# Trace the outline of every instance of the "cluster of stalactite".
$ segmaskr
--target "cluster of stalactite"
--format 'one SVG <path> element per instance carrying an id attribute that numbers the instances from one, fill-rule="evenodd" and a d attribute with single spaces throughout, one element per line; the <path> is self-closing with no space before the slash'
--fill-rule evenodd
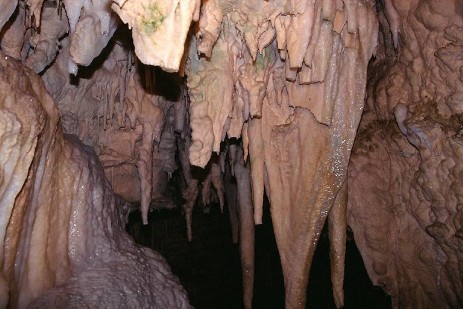
<path id="1" fill-rule="evenodd" d="M 242 140 L 241 149 L 232 166 L 236 169 L 238 162 L 247 161 L 248 172 L 235 175 L 243 187 L 247 182 L 246 196 L 239 199 L 243 204 L 250 200 L 253 209 L 243 215 L 253 215 L 254 224 L 261 224 L 264 190 L 269 198 L 274 229 L 283 269 L 286 291 L 286 307 L 305 307 L 305 293 L 311 261 L 321 230 L 328 215 L 332 249 L 332 279 L 336 304 L 343 306 L 343 277 L 346 219 L 345 208 L 346 199 L 344 186 L 350 152 L 362 111 L 366 82 L 367 64 L 376 47 L 377 22 L 374 5 L 363 1 L 304 1 L 279 3 L 270 1 L 236 1 L 232 3 L 224 1 L 208 1 L 202 9 L 195 37 L 191 39 L 186 71 L 188 88 L 191 102 L 190 107 L 191 144 L 189 150 L 190 163 L 203 167 L 207 165 L 213 153 L 221 153 L 221 142 L 226 137 Z M 252 237 L 243 237 L 241 247 L 244 251 L 243 266 L 252 264 Z M 244 301 L 246 308 L 252 305 L 252 278 L 244 276 Z"/>
<path id="2" fill-rule="evenodd" d="M 345 240 L 345 182 L 348 160 L 363 105 L 367 65 L 376 48 L 377 21 L 374 2 L 354 0 L 258 1 L 187 1 L 114 1 L 76 1 L 33 1 L 5 4 L 0 21 L 4 22 L 13 13 L 4 29 L 1 41 L 2 50 L 41 75 L 47 89 L 57 103 L 65 132 L 75 134 L 85 143 L 94 147 L 116 192 L 128 201 L 140 201 L 143 220 L 147 224 L 147 213 L 173 171 L 178 167 L 182 168 L 184 184 L 182 189 L 188 236 L 191 240 L 192 209 L 201 190 L 202 204 L 208 204 L 214 188 L 222 209 L 226 199 L 236 224 L 235 241 L 239 238 L 242 258 L 245 307 L 252 307 L 254 224 L 261 224 L 264 190 L 269 198 L 276 238 L 284 272 L 287 307 L 304 307 L 310 265 L 320 232 L 328 215 L 332 248 L 332 278 L 336 305 L 342 307 Z M 137 57 L 144 63 L 158 65 L 169 72 L 178 70 L 187 75 L 187 91 L 178 78 L 172 83 L 179 89 L 171 96 L 159 92 L 157 76 L 167 77 L 138 62 Z M 118 19 L 111 7 L 132 30 L 135 54 L 124 30 L 117 31 Z M 199 178 L 194 166 L 206 168 Z M 190 21 L 198 21 L 197 27 L 190 31 Z"/>

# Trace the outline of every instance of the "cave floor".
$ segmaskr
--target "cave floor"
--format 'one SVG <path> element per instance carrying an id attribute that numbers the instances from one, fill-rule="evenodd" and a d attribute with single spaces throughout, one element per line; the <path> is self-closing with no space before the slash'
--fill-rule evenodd
<path id="1" fill-rule="evenodd" d="M 239 252 L 239 246 L 232 243 L 231 230 L 226 209 L 222 215 L 218 205 L 212 205 L 209 214 L 204 214 L 200 207 L 196 207 L 193 214 L 193 241 L 187 242 L 185 224 L 180 210 L 153 210 L 149 216 L 149 223 L 146 227 L 141 224 L 140 212 L 136 211 L 130 215 L 127 230 L 138 243 L 152 248 L 163 255 L 187 291 L 192 305 L 197 309 L 218 308 L 242 308 L 242 295 L 241 270 Z M 256 227 L 255 259 L 256 263 L 253 308 L 284 308 L 284 287 L 279 258 L 273 233 L 268 206 L 264 214 L 264 224 Z M 378 287 L 374 287 L 368 277 L 361 258 L 353 240 L 349 240 L 347 244 L 345 284 L 345 308 L 391 308 L 390 298 Z M 313 261 L 307 295 L 307 308 L 335 308 L 332 294 L 330 278 L 329 243 L 326 231 L 323 231 Z"/>

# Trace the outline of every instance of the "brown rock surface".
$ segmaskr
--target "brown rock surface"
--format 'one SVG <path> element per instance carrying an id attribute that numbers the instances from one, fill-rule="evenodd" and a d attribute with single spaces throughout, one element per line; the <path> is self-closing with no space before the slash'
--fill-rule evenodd
<path id="1" fill-rule="evenodd" d="M 390 1 L 386 15 L 391 24 L 393 37 L 398 30 L 398 56 L 391 59 L 384 58 L 391 50 L 384 49 L 381 56 L 372 64 L 370 85 L 366 112 L 363 117 L 349 167 L 348 221 L 354 232 L 356 242 L 364 259 L 367 270 L 374 284 L 381 285 L 393 298 L 394 307 L 442 308 L 446 307 L 457 308 L 463 304 L 462 266 L 463 259 L 461 173 L 460 168 L 463 148 L 460 139 L 461 124 L 460 93 L 463 89 L 461 47 L 463 42 L 462 21 L 462 8 L 458 1 L 401 1 Z M 387 24 L 383 24 L 383 33 L 387 36 Z"/>
<path id="2" fill-rule="evenodd" d="M 305 293 L 311 261 L 321 229 L 345 178 L 351 147 L 362 109 L 366 80 L 366 65 L 376 45 L 376 18 L 370 3 L 352 1 L 339 8 L 340 14 L 345 14 L 344 25 L 337 30 L 331 21 L 323 21 L 321 11 L 325 4 L 320 1 L 305 1 L 278 6 L 275 2 L 255 2 L 237 2 L 232 9 L 222 2 L 212 6 L 202 14 L 212 21 L 220 20 L 216 16 L 223 16 L 220 35 L 212 35 L 211 24 L 199 29 L 199 46 L 192 43 L 186 72 L 191 101 L 190 110 L 192 134 L 192 144 L 190 148 L 190 160 L 193 165 L 205 167 L 212 153 L 220 151 L 220 142 L 225 138 L 231 117 L 242 117 L 246 124 L 243 134 L 250 161 L 255 223 L 260 223 L 264 187 L 270 201 L 274 227 L 285 279 L 287 308 L 299 308 L 305 306 Z M 333 249 L 333 279 L 337 305 L 342 307 L 343 299 L 342 288 L 345 223 L 344 206 L 339 205 L 333 213 L 332 227 Z M 213 46 L 210 58 L 198 57 L 204 46 Z M 236 107 L 242 109 L 241 116 L 231 112 Z"/>

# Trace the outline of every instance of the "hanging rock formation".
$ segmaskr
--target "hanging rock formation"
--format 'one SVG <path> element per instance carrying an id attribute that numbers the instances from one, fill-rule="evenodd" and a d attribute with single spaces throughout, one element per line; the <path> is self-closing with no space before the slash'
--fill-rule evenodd
<path id="1" fill-rule="evenodd" d="M 151 0 L 119 0 L 112 4 L 112 8 L 129 27 L 132 31 L 136 54 L 141 61 L 146 64 L 159 66 L 166 71 L 171 72 L 175 72 L 179 70 L 184 49 L 184 44 L 192 21 L 198 21 L 201 0 L 184 1 L 180 0 L 165 0 L 161 1 Z"/>
<path id="2" fill-rule="evenodd" d="M 245 305 L 252 305 L 253 233 L 248 231 L 251 213 L 249 203 L 253 202 L 255 223 L 261 223 L 262 204 L 264 189 L 270 200 L 273 220 L 285 278 L 287 307 L 303 307 L 311 260 L 320 232 L 344 181 L 351 147 L 362 109 L 366 78 L 366 66 L 375 48 L 377 24 L 373 4 L 365 1 L 310 1 L 301 2 L 283 1 L 207 1 L 199 17 L 199 2 L 120 1 L 113 4 L 113 8 L 132 29 L 136 54 L 143 62 L 159 65 L 167 70 L 181 69 L 184 43 L 191 20 L 201 19 L 189 45 L 186 67 L 190 120 L 175 128 L 185 137 L 181 158 L 189 157 L 191 164 L 205 167 L 215 151 L 218 155 L 225 136 L 243 139 L 242 150 L 229 151 L 235 176 L 240 184 L 237 191 L 242 230 L 240 239 L 243 259 Z M 66 132 L 77 134 L 84 142 L 95 147 L 117 192 L 117 183 L 114 179 L 114 168 L 122 168 L 121 175 L 138 175 L 140 182 L 134 182 L 138 190 L 123 190 L 118 193 L 140 192 L 133 200 L 140 200 L 144 224 L 152 197 L 154 178 L 154 155 L 161 145 L 168 119 L 182 119 L 180 115 L 169 116 L 173 102 L 164 102 L 152 93 L 153 76 L 147 67 L 141 79 L 142 69 L 133 65 L 126 45 L 116 37 L 106 50 L 104 59 L 95 59 L 115 32 L 115 24 L 108 9 L 108 1 L 63 2 L 69 22 L 69 37 L 63 37 L 62 27 L 46 36 L 47 46 L 62 46 L 61 53 L 55 48 L 41 47 L 40 31 L 36 31 L 37 41 L 33 51 L 26 53 L 31 67 L 40 72 L 47 68 L 43 75 L 47 88 L 58 103 Z M 336 203 L 338 211 L 333 211 L 331 221 L 334 249 L 333 278 L 336 302 L 339 307 L 343 302 L 342 284 L 345 223 L 341 204 Z M 219 155 L 219 162 L 210 162 L 206 178 L 201 179 L 203 203 L 207 203 L 213 185 L 223 206 L 223 179 L 224 164 Z M 191 211 L 198 194 L 198 181 L 189 175 L 192 167 L 181 159 L 187 186 L 184 194 L 187 225 L 191 225 Z M 78 64 L 87 65 L 93 62 L 99 63 L 100 68 L 72 78 L 66 72 L 77 74 Z M 41 22 L 44 29 L 62 21 L 58 13 Z M 185 127 L 188 123 L 191 127 L 191 143 Z M 34 8 L 33 13 L 39 26 L 40 16 Z M 47 59 L 39 67 L 37 59 Z M 43 15 L 54 13 L 48 8 Z M 163 42 L 163 48 L 152 47 Z"/>
<path id="3" fill-rule="evenodd" d="M 369 3 L 361 1 L 303 1 L 283 4 L 269 1 L 235 2 L 208 1 L 201 15 L 196 40 L 192 42 L 186 71 L 190 96 L 191 137 L 190 160 L 192 164 L 205 167 L 213 152 L 220 152 L 220 144 L 226 136 L 237 137 L 243 136 L 245 152 L 249 154 L 255 223 L 261 223 L 262 205 L 264 190 L 269 197 L 274 228 L 285 280 L 287 308 L 301 308 L 305 306 L 305 297 L 311 260 L 322 228 L 346 176 L 350 152 L 362 111 L 366 82 L 367 65 L 376 45 L 377 24 L 374 7 Z M 345 230 L 345 205 L 340 205 L 331 214 L 331 234 L 334 247 L 333 275 L 334 293 L 337 306 L 343 305 L 343 265 Z"/>

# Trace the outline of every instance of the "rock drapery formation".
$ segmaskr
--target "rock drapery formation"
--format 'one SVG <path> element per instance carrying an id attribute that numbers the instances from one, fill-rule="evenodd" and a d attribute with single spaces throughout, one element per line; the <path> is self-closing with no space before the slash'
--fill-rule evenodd
<path id="1" fill-rule="evenodd" d="M 63 135 L 59 122 L 58 110 L 39 77 L 18 62 L 2 55 L 0 68 L 2 129 L 1 140 L 2 180 L 0 188 L 2 204 L 1 287 L 1 305 L 22 308 L 28 306 L 40 308 L 53 307 L 112 307 L 116 306 L 139 307 L 147 306 L 164 307 L 189 307 L 185 292 L 161 256 L 148 249 L 137 247 L 124 231 L 124 202 L 116 199 L 93 150 L 79 141 L 76 137 Z"/>
<path id="2" fill-rule="evenodd" d="M 174 207 L 165 195 L 167 180 L 180 167 L 188 238 L 192 239 L 192 211 L 200 195 L 203 206 L 216 197 L 223 209 L 226 200 L 234 232 L 233 239 L 240 242 L 243 276 L 244 307 L 252 308 L 254 224 L 261 224 L 264 193 L 268 196 L 284 275 L 287 308 L 305 308 L 305 294 L 312 257 L 327 217 L 331 246 L 332 279 L 335 304 L 342 307 L 346 219 L 351 227 L 372 280 L 393 296 L 394 306 L 455 307 L 462 304 L 462 218 L 459 169 L 462 86 L 462 5 L 456 0 L 437 1 L 310 0 L 197 1 L 169 0 L 71 0 L 55 1 L 33 0 L 0 2 L 0 45 L 3 52 L 42 76 L 46 92 L 35 75 L 13 60 L 2 60 L 2 110 L 0 126 L 2 166 L 0 236 L 1 300 L 22 308 L 39 295 L 35 305 L 66 304 L 69 296 L 75 295 L 70 304 L 77 306 L 95 282 L 90 270 L 104 274 L 122 296 L 104 299 L 92 298 L 90 304 L 136 306 L 131 293 L 138 291 L 151 306 L 187 307 L 186 296 L 159 256 L 148 250 L 135 247 L 121 231 L 122 213 L 133 207 L 112 195 L 112 189 L 126 201 L 140 202 L 144 224 L 150 207 Z M 186 89 L 180 76 L 165 74 L 143 63 L 186 74 Z M 367 105 L 348 170 L 348 164 L 367 93 Z M 61 133 L 59 121 L 66 133 L 75 134 L 87 147 Z M 104 174 L 90 150 L 92 146 L 104 168 Z M 69 245 L 48 247 L 43 242 L 62 243 L 62 239 Z M 367 65 L 376 52 L 376 58 L 370 65 L 367 90 Z M 21 78 L 8 71 L 13 68 L 25 74 Z M 131 35 L 121 24 L 126 23 L 132 31 Z M 158 298 L 159 291 L 164 291 L 168 296 Z M 82 222 L 93 222 L 80 230 Z M 174 85 L 172 93 L 162 91 Z M 64 262 L 42 264 L 44 260 Z M 19 99 L 21 89 L 27 94 Z"/>
<path id="3" fill-rule="evenodd" d="M 365 113 L 362 120 L 349 169 L 348 194 L 348 221 L 354 232 L 355 239 L 373 283 L 382 286 L 392 297 L 394 307 L 414 307 L 457 308 L 463 305 L 462 267 L 463 263 L 463 246 L 462 229 L 463 217 L 460 164 L 462 156 L 461 131 L 461 116 L 463 100 L 462 50 L 463 38 L 463 9 L 460 1 L 386 1 L 385 16 L 380 17 L 385 39 L 399 46 L 397 51 L 389 50 L 387 45 L 372 65 L 371 80 Z"/>
<path id="4" fill-rule="evenodd" d="M 218 1 L 208 1 L 202 11 L 196 40 L 192 42 L 186 71 L 190 98 L 191 135 L 190 160 L 192 164 L 205 167 L 213 152 L 220 152 L 220 142 L 226 137 L 243 137 L 245 151 L 249 157 L 255 223 L 260 224 L 264 189 L 270 200 L 273 223 L 283 269 L 286 291 L 286 308 L 300 308 L 305 306 L 305 297 L 311 260 L 322 228 L 329 212 L 332 217 L 330 226 L 333 243 L 333 283 L 336 305 L 343 306 L 343 265 L 345 230 L 345 205 L 341 202 L 335 203 L 336 197 L 345 179 L 350 152 L 363 105 L 367 65 L 376 45 L 376 19 L 374 9 L 370 3 L 356 2 L 305 1 L 283 5 L 271 2 L 236 2 L 232 5 Z"/>

